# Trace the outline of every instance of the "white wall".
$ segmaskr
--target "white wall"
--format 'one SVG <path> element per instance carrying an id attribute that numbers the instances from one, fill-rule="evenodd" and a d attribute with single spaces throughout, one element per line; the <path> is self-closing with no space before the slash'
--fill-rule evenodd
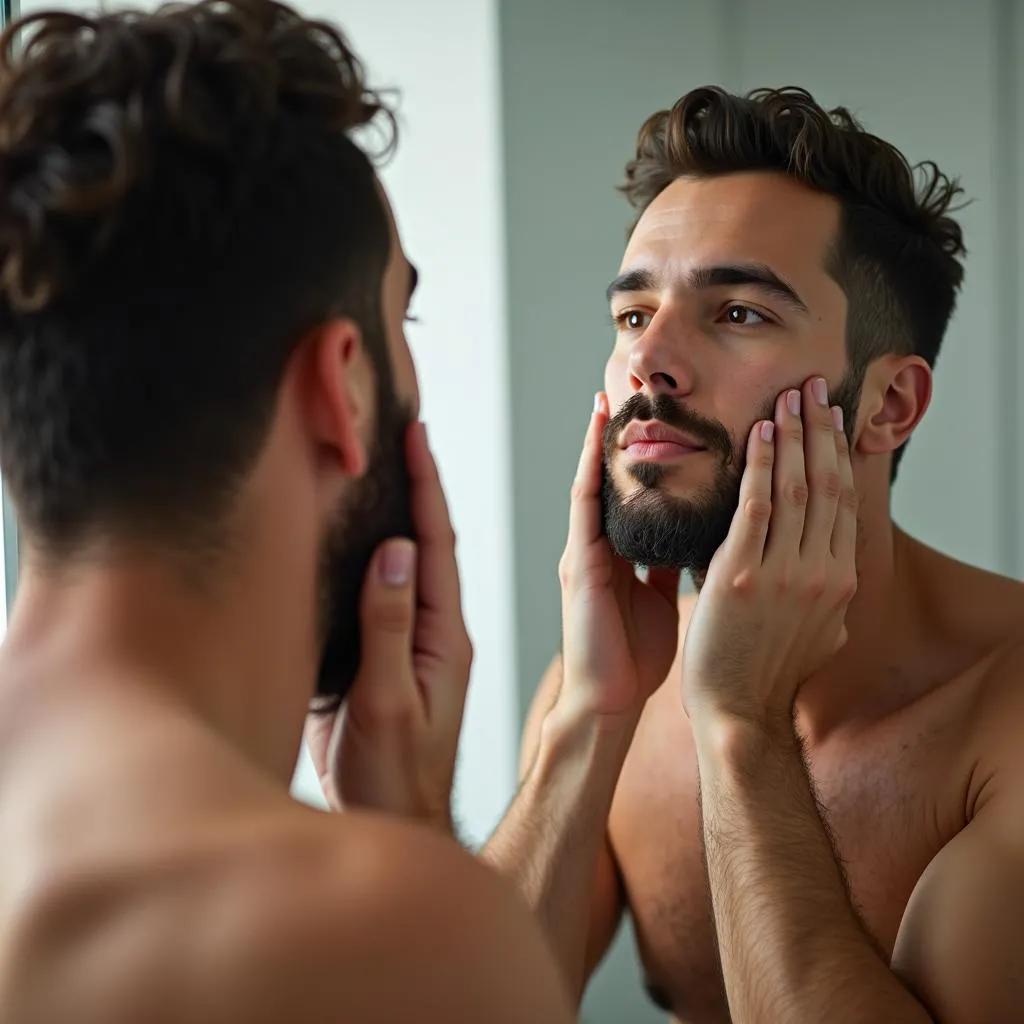
<path id="1" fill-rule="evenodd" d="M 458 536 L 465 609 L 476 652 L 456 787 L 456 812 L 467 834 L 477 842 L 488 836 L 514 791 L 517 706 L 514 665 L 510 501 L 510 452 L 505 333 L 504 238 L 502 225 L 496 6 L 489 0 L 434 0 L 430 4 L 396 0 L 302 0 L 300 10 L 338 22 L 366 64 L 372 83 L 397 87 L 401 93 L 401 133 L 397 158 L 383 172 L 406 248 L 422 277 L 413 310 L 424 322 L 409 328 L 425 400 L 424 415 L 441 467 Z M 298 793 L 308 794 L 308 765 L 299 775 Z"/>

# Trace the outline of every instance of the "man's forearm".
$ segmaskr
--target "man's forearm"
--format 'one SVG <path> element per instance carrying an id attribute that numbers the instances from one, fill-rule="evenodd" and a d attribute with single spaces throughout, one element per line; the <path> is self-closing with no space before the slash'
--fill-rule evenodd
<path id="1" fill-rule="evenodd" d="M 817 807 L 798 742 L 788 722 L 772 727 L 718 723 L 696 728 L 705 846 L 720 951 L 732 1018 L 737 1024 L 827 1020 L 836 1023 L 928 1024 L 930 1017 L 890 970 L 851 905 L 837 857 Z"/>
<path id="2" fill-rule="evenodd" d="M 606 840 L 607 821 L 615 788 L 633 731 L 603 729 L 591 722 L 567 720 L 552 712 L 543 724 L 537 756 L 507 814 L 480 855 L 512 881 L 543 924 L 574 997 L 579 1001 L 583 992 L 586 950 L 598 860 Z"/>

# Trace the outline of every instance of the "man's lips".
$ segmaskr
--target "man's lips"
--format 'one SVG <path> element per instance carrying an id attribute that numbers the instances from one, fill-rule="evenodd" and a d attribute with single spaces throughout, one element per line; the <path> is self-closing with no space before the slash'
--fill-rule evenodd
<path id="1" fill-rule="evenodd" d="M 657 421 L 632 421 L 621 435 L 620 447 L 633 459 L 665 459 L 676 458 L 707 450 L 705 446 L 694 438 Z"/>

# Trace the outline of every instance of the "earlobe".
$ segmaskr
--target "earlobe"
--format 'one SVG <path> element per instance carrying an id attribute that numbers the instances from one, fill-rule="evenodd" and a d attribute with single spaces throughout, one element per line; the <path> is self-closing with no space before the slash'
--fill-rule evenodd
<path id="1" fill-rule="evenodd" d="M 311 420 L 318 444 L 335 454 L 342 472 L 357 478 L 366 471 L 368 457 L 364 440 L 370 411 L 367 407 L 368 396 L 372 394 L 371 382 L 367 380 L 368 368 L 360 330 L 354 320 L 337 319 L 320 326 L 310 340 L 313 350 L 311 364 Z"/>
<path id="2" fill-rule="evenodd" d="M 891 356 L 877 361 L 870 367 L 862 389 L 863 417 L 860 433 L 855 443 L 856 450 L 864 455 L 886 454 L 895 451 L 910 437 L 928 408 L 932 393 L 932 373 L 926 362 L 918 356 Z"/>

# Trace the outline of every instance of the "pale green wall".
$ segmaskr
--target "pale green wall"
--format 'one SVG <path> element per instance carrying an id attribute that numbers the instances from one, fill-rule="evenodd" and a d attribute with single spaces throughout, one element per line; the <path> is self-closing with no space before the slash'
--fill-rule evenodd
<path id="1" fill-rule="evenodd" d="M 710 82 L 732 88 L 802 85 L 830 104 L 845 103 L 915 160 L 931 158 L 962 179 L 974 202 L 962 215 L 970 251 L 965 292 L 937 368 L 935 403 L 906 457 L 894 496 L 895 515 L 908 529 L 962 558 L 1008 572 L 1021 573 L 1024 432 L 1011 406 L 1024 385 L 1024 368 L 1016 355 L 1024 310 L 1015 285 L 1023 262 L 1024 208 L 1016 195 L 1024 153 L 1016 112 L 1024 110 L 1024 85 L 1014 78 L 1014 58 L 1024 54 L 1024 27 L 1012 23 L 1013 0 L 862 0 L 858 4 L 811 0 L 585 0 L 501 0 L 509 320 L 518 659 L 523 710 L 560 637 L 556 565 L 564 540 L 569 484 L 611 337 L 602 293 L 621 256 L 629 208 L 614 191 L 642 120 L 693 87 Z M 630 1024 L 659 1019 L 641 994 L 628 936 L 590 987 L 585 1018 L 596 1024 Z"/>

